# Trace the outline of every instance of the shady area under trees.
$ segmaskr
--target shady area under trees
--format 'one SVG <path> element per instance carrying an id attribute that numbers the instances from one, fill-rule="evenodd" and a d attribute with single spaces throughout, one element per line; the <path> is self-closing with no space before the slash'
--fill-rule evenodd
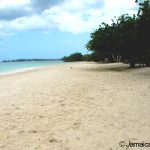
<path id="1" fill-rule="evenodd" d="M 104 23 L 102 23 L 96 31 L 91 34 L 91 38 L 89 42 L 87 43 L 86 48 L 90 51 L 91 51 L 96 55 L 98 60 L 101 61 L 107 58 L 107 59 L 112 60 L 116 62 L 119 61 L 130 64 L 130 67 L 135 67 L 136 64 L 141 64 L 144 66 L 150 66 L 150 0 L 140 1 L 136 0 L 136 2 L 139 7 L 138 13 L 132 16 L 125 14 L 112 21 L 111 25 Z"/>

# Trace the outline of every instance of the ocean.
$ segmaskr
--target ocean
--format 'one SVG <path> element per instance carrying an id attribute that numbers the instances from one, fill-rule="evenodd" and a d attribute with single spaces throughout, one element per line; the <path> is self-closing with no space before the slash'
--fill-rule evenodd
<path id="1" fill-rule="evenodd" d="M 49 66 L 57 65 L 58 64 L 62 64 L 66 62 L 60 61 L 26 61 L 24 62 L 0 62 L 0 75 L 12 73 L 21 71 L 28 70 L 40 67 Z"/>

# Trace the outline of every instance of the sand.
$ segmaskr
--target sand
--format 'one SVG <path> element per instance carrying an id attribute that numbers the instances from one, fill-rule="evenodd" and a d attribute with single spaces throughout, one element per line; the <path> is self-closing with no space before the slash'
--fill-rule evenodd
<path id="1" fill-rule="evenodd" d="M 7 75 L 0 76 L 0 150 L 81 150 L 117 150 L 126 149 L 119 146 L 119 141 L 124 141 L 128 143 L 130 141 L 143 142 L 150 142 L 150 68 L 143 68 L 131 70 L 127 65 L 119 64 L 102 64 L 82 62 L 84 63 L 77 62 L 79 63 L 70 63 L 62 65 L 53 66 Z M 128 148 L 133 149 L 150 149 L 148 148 Z"/>

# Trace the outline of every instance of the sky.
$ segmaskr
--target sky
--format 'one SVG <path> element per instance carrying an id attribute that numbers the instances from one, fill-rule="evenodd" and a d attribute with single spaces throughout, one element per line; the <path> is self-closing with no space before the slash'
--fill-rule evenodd
<path id="1" fill-rule="evenodd" d="M 85 47 L 86 44 L 90 38 L 90 34 L 96 29 L 97 29 L 102 22 L 111 23 L 111 21 L 115 16 L 119 16 L 124 13 L 133 14 L 137 12 L 136 7 L 135 0 L 72 0 L 0 0 L 0 60 L 12 59 L 27 58 L 61 58 L 66 55 L 76 52 L 81 52 L 84 54 L 88 53 Z"/>

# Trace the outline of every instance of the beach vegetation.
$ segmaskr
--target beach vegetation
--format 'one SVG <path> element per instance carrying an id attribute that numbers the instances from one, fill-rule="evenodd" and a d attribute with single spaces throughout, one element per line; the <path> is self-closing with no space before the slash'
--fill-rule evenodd
<path id="1" fill-rule="evenodd" d="M 62 60 L 66 62 L 71 62 L 78 61 L 82 61 L 83 59 L 83 57 L 82 53 L 77 52 L 75 53 L 74 53 L 68 56 L 63 57 L 63 59 Z"/>
<path id="2" fill-rule="evenodd" d="M 111 24 L 103 23 L 92 33 L 91 34 L 91 38 L 87 44 L 86 43 L 86 48 L 89 50 L 93 52 L 92 55 L 96 55 L 96 61 L 99 61 L 107 59 L 110 61 L 118 62 L 120 61 L 131 64 L 130 65 L 130 67 L 135 67 L 136 64 L 141 64 L 144 66 L 149 66 L 150 64 L 150 43 L 149 45 L 150 39 L 150 0 L 146 0 L 142 2 L 137 1 L 135 2 L 138 4 L 139 8 L 138 13 L 135 15 L 131 16 L 127 14 L 124 14 L 117 18 L 113 19 Z"/>

